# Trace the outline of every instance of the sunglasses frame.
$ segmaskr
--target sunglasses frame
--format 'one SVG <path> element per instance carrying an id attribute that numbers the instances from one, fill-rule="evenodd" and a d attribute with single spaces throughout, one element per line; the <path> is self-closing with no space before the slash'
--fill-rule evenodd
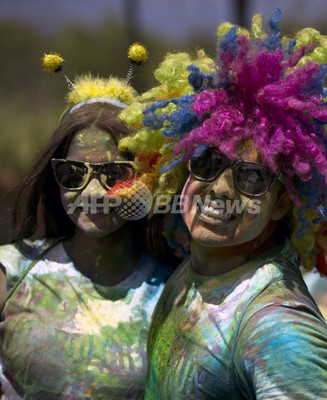
<path id="1" fill-rule="evenodd" d="M 225 160 L 225 164 L 222 170 L 217 173 L 213 178 L 209 179 L 203 179 L 202 177 L 198 176 L 191 171 L 191 167 L 192 157 L 188 162 L 188 170 L 191 175 L 196 179 L 203 182 L 212 182 L 218 178 L 228 167 L 232 167 L 233 176 L 233 180 L 234 186 L 240 193 L 249 197 L 260 197 L 267 193 L 273 184 L 274 180 L 278 178 L 278 175 L 270 171 L 269 168 L 262 164 L 255 162 L 251 162 L 239 160 L 231 160 L 225 155 L 218 150 L 212 149 L 211 151 L 219 154 Z M 238 183 L 236 182 L 235 175 L 236 169 L 238 165 L 245 165 L 243 164 L 251 166 L 258 166 L 265 169 L 269 172 L 271 178 L 264 192 L 257 194 L 252 194 L 240 189 Z"/>
<path id="2" fill-rule="evenodd" d="M 134 173 L 132 178 L 134 178 L 136 174 L 136 166 L 134 162 L 126 160 L 118 161 L 111 161 L 99 163 L 92 163 L 74 160 L 60 159 L 53 158 L 51 161 L 51 166 L 53 170 L 56 183 L 62 188 L 66 190 L 73 191 L 79 191 L 84 189 L 89 183 L 91 176 L 96 175 L 99 181 L 105 189 L 110 189 L 111 187 L 105 184 L 100 177 L 101 172 L 100 167 L 104 165 L 111 164 L 126 164 L 131 167 Z M 80 186 L 75 188 L 69 188 L 62 185 L 57 178 L 57 174 L 56 170 L 57 166 L 62 163 L 71 163 L 80 164 L 87 167 L 87 171 L 86 178 L 84 183 Z"/>

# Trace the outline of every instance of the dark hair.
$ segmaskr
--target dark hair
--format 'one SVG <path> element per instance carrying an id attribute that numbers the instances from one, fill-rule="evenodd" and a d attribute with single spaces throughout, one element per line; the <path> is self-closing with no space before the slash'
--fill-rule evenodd
<path id="1" fill-rule="evenodd" d="M 51 158 L 65 158 L 74 135 L 80 130 L 92 127 L 108 132 L 117 146 L 120 139 L 130 133 L 127 127 L 124 123 L 117 120 L 117 116 L 121 109 L 108 103 L 95 103 L 84 105 L 70 114 L 66 115 L 49 140 L 47 144 L 32 167 L 30 174 L 23 180 L 13 210 L 13 222 L 15 230 L 14 240 L 19 240 L 31 237 L 45 237 L 50 238 L 64 236 L 72 236 L 76 226 L 67 215 L 61 203 L 59 187 L 55 181 L 50 162 Z M 173 256 L 173 252 L 162 235 L 160 218 L 154 217 L 148 220 L 133 221 L 137 233 L 136 237 L 141 247 L 145 247 L 150 253 L 163 262 L 168 262 L 172 265 L 176 265 L 181 261 Z M 134 156 L 129 151 L 121 154 L 128 160 L 133 160 Z"/>

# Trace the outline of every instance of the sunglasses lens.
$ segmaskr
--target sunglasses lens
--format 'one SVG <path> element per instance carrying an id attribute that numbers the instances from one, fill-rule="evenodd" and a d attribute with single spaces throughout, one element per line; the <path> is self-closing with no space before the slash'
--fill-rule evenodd
<path id="1" fill-rule="evenodd" d="M 134 177 L 135 173 L 134 169 L 132 165 L 127 163 L 126 164 L 122 163 L 113 163 L 111 164 L 105 165 L 102 167 L 103 181 L 105 185 L 109 188 L 111 188 L 119 181 L 123 181 L 131 179 Z"/>
<path id="2" fill-rule="evenodd" d="M 205 181 L 211 181 L 215 179 L 224 169 L 226 165 L 226 159 L 223 155 L 216 151 L 211 149 L 208 149 L 202 153 L 198 156 L 191 159 L 189 165 L 189 169 L 191 174 L 195 177 Z"/>
<path id="3" fill-rule="evenodd" d="M 245 163 L 240 163 L 234 171 L 234 177 L 236 186 L 239 190 L 245 194 L 259 196 L 264 194 L 269 188 L 272 181 L 272 175 L 269 169 L 262 165 L 249 164 Z"/>
<path id="4" fill-rule="evenodd" d="M 66 162 L 62 162 L 57 165 L 55 169 L 56 178 L 59 184 L 63 187 L 67 189 L 77 189 L 83 185 L 87 176 L 87 168 L 85 165 L 81 164 Z"/>

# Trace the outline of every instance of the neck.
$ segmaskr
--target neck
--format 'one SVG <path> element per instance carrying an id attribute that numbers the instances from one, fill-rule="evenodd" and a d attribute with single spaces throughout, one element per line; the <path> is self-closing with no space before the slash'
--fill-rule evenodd
<path id="1" fill-rule="evenodd" d="M 82 230 L 76 228 L 74 235 L 63 243 L 67 253 L 74 264 L 75 268 L 93 281 L 97 283 L 109 286 L 119 283 L 130 275 L 134 270 L 140 256 L 140 252 L 135 243 L 135 238 L 133 226 L 127 222 L 119 229 L 112 233 L 102 237 L 98 237 L 86 235 Z"/>
<path id="2" fill-rule="evenodd" d="M 267 251 L 276 246 L 279 243 L 273 234 L 275 228 L 274 224 L 268 224 L 267 228 L 256 238 L 248 242 L 237 245 L 218 247 L 206 247 L 203 244 L 192 239 L 191 243 L 192 265 L 193 269 L 198 273 L 205 276 L 213 276 L 222 274 L 230 271 L 240 266 L 249 260 Z"/>

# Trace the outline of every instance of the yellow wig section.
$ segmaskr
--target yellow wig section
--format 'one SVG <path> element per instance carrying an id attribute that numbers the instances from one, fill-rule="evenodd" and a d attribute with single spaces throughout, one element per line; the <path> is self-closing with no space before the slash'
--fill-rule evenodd
<path id="1" fill-rule="evenodd" d="M 252 19 L 252 25 L 251 25 L 253 37 L 256 39 L 263 39 L 263 40 L 267 38 L 267 33 L 263 30 L 262 17 L 260 14 L 255 14 Z"/>
<path id="2" fill-rule="evenodd" d="M 193 93 L 188 82 L 189 71 L 187 70 L 187 66 L 191 64 L 201 68 L 204 72 L 208 72 L 212 71 L 214 67 L 214 63 L 212 59 L 206 56 L 204 50 L 199 50 L 195 58 L 186 53 L 168 54 L 157 70 L 153 73 L 158 82 L 167 87 L 167 94 L 176 90 L 182 91 L 183 95 Z"/>
<path id="3" fill-rule="evenodd" d="M 159 83 L 159 85 L 152 88 L 136 98 L 134 103 L 121 112 L 119 118 L 129 125 L 134 128 L 141 128 L 143 117 L 143 110 L 150 104 L 157 100 L 167 100 L 189 94 L 193 94 L 193 90 L 188 81 L 189 72 L 186 67 L 192 64 L 200 68 L 207 73 L 214 71 L 215 65 L 214 60 L 206 55 L 203 50 L 199 50 L 194 58 L 186 52 L 176 53 L 168 53 L 153 74 Z M 175 105 L 169 104 L 165 110 L 165 114 L 173 111 Z M 149 134 L 149 137 L 153 135 Z"/>
<path id="4" fill-rule="evenodd" d="M 302 66 L 310 61 L 322 64 L 327 64 L 327 36 L 322 34 L 316 29 L 308 27 L 297 32 L 294 38 L 296 40 L 296 44 L 293 50 L 296 50 L 303 46 L 315 45 L 312 50 L 307 50 L 307 54 L 301 58 L 296 67 Z M 242 27 L 237 27 L 236 31 L 237 35 L 244 35 L 248 38 L 252 37 L 255 39 L 266 39 L 267 35 L 263 28 L 262 17 L 260 14 L 255 14 L 252 19 L 251 32 Z M 217 34 L 218 38 L 225 36 L 235 25 L 228 22 L 224 22 L 217 27 Z M 289 37 L 285 35 L 281 38 L 281 42 L 285 43 L 289 41 Z"/>
<path id="5" fill-rule="evenodd" d="M 218 38 L 220 38 L 226 35 L 235 25 L 231 23 L 227 22 L 223 22 L 225 23 L 220 24 L 217 29 L 217 34 Z M 248 38 L 250 38 L 250 33 L 247 29 L 240 27 L 238 27 L 236 31 L 237 33 L 237 35 L 243 35 L 247 37 Z"/>
<path id="6" fill-rule="evenodd" d="M 323 227 L 321 224 L 315 224 L 311 223 L 308 231 L 303 238 L 298 238 L 294 235 L 296 231 L 301 228 L 301 224 L 299 222 L 298 217 L 299 207 L 294 206 L 292 211 L 291 228 L 292 232 L 291 239 L 291 243 L 294 248 L 300 256 L 303 267 L 308 270 L 312 269 L 315 264 L 315 260 L 318 253 L 317 244 L 317 238 L 321 235 Z M 317 213 L 311 209 L 307 209 L 302 215 L 306 220 L 311 221 L 318 217 Z"/>
<path id="7" fill-rule="evenodd" d="M 207 56 L 203 50 L 198 50 L 195 55 L 184 52 L 167 54 L 154 73 L 154 75 L 159 84 L 136 98 L 134 102 L 120 113 L 119 118 L 132 128 L 134 129 L 134 133 L 128 137 L 121 139 L 119 143 L 119 150 L 124 151 L 128 150 L 133 152 L 137 155 L 135 161 L 140 177 L 139 179 L 151 189 L 155 199 L 158 195 L 166 195 L 171 196 L 180 191 L 185 181 L 187 171 L 184 164 L 179 164 L 165 173 L 161 173 L 161 168 L 172 161 L 173 146 L 172 139 L 164 136 L 161 132 L 165 127 L 157 130 L 147 128 L 142 125 L 143 117 L 143 112 L 146 107 L 159 99 L 166 101 L 178 97 L 194 93 L 192 86 L 189 84 L 188 79 L 189 72 L 186 68 L 191 64 L 198 66 L 203 72 L 209 73 L 215 70 L 215 64 L 213 59 Z M 162 109 L 158 108 L 155 113 L 168 115 L 175 110 L 175 104 L 171 103 Z"/>
<path id="8" fill-rule="evenodd" d="M 125 81 L 122 79 L 111 77 L 107 79 L 93 76 L 90 73 L 76 78 L 76 80 L 67 97 L 69 107 L 71 107 L 78 103 L 94 98 L 107 97 L 115 98 L 129 105 L 133 100 L 137 93 L 133 87 L 129 85 L 126 85 Z"/>
<path id="9" fill-rule="evenodd" d="M 263 39 L 263 40 L 267 37 L 267 33 L 263 30 L 262 21 L 262 16 L 259 14 L 255 14 L 252 19 L 251 30 L 251 32 L 246 29 L 242 27 L 237 26 L 236 32 L 238 36 L 243 35 L 250 39 L 251 35 L 254 39 Z M 220 38 L 226 35 L 235 25 L 231 23 L 227 22 L 223 22 L 225 23 L 220 24 L 217 29 L 217 34 L 218 38 Z"/>
<path id="10" fill-rule="evenodd" d="M 303 56 L 297 65 L 297 67 L 303 65 L 309 61 L 312 61 L 321 64 L 327 64 L 327 36 L 320 34 L 320 32 L 315 29 L 311 28 L 305 28 L 297 33 L 295 37 L 296 42 L 295 49 L 297 49 L 305 45 L 315 45 L 315 48 L 313 50 L 309 51 L 307 55 Z"/>

